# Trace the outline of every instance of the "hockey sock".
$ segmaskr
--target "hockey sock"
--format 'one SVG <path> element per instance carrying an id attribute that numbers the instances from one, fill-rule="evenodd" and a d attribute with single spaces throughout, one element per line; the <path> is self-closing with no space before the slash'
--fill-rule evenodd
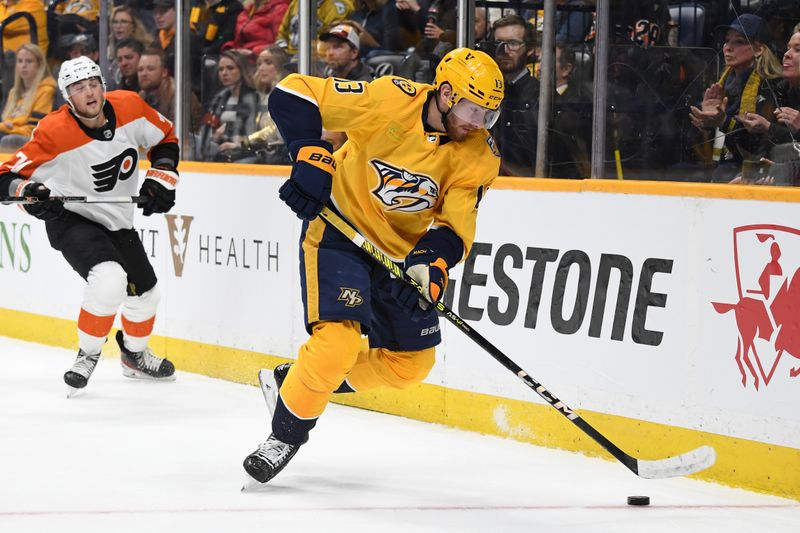
<path id="1" fill-rule="evenodd" d="M 341 322 L 320 322 L 314 325 L 311 338 L 300 348 L 297 359 L 280 388 L 280 396 L 290 411 L 300 418 L 305 419 L 316 418 L 323 412 L 332 392 L 340 386 L 357 357 L 361 340 L 360 327 L 358 323 L 350 321 Z"/>
<path id="2" fill-rule="evenodd" d="M 125 347 L 132 352 L 140 352 L 146 348 L 153 329 L 157 307 L 160 300 L 160 292 L 157 284 L 152 289 L 140 295 L 128 297 L 123 301 L 121 318 Z"/>
<path id="3" fill-rule="evenodd" d="M 85 352 L 91 354 L 99 353 L 113 325 L 114 319 L 119 308 L 126 295 L 127 275 L 122 267 L 117 262 L 107 261 L 94 266 L 89 272 L 85 289 L 78 322 L 79 347 Z"/>
<path id="4" fill-rule="evenodd" d="M 308 435 L 311 430 L 316 424 L 318 417 L 306 418 L 300 417 L 290 410 L 279 394 L 274 416 L 272 420 L 272 432 L 275 437 L 285 443 L 295 445 L 300 445 L 305 443 L 308 439 Z"/>

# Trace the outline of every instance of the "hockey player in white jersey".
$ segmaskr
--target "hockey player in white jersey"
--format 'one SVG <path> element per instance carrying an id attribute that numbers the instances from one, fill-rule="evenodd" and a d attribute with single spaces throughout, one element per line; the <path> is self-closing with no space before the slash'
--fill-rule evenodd
<path id="1" fill-rule="evenodd" d="M 148 347 L 159 299 L 157 280 L 137 233 L 133 228 L 134 204 L 96 204 L 64 203 L 50 196 L 144 196 L 147 200 L 140 205 L 145 216 L 167 212 L 174 204 L 178 175 L 179 147 L 172 123 L 146 104 L 136 93 L 128 91 L 108 91 L 99 66 L 86 56 L 63 62 L 59 73 L 58 86 L 67 104 L 47 115 L 34 131 L 31 140 L 0 166 L 0 195 L 35 197 L 39 202 L 22 206 L 29 214 L 45 221 L 47 235 L 52 247 L 61 252 L 69 264 L 86 282 L 78 320 L 79 353 L 71 369 L 65 373 L 64 380 L 72 391 L 84 388 L 96 366 L 117 314 L 121 310 L 122 330 L 116 333 L 124 376 L 163 380 L 174 380 L 174 365 L 166 359 L 155 356 Z M 139 189 L 139 148 L 145 149 L 151 164 Z"/>

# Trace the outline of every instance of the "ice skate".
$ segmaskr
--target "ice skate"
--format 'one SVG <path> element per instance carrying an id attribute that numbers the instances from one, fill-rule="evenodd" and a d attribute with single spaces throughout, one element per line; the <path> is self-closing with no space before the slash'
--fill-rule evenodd
<path id="1" fill-rule="evenodd" d="M 291 363 L 285 363 L 277 366 L 274 370 L 265 369 L 261 369 L 258 375 L 260 387 L 268 409 L 269 415 L 269 421 L 271 422 L 273 416 L 276 408 L 278 392 L 291 366 Z"/>
<path id="2" fill-rule="evenodd" d="M 161 381 L 171 381 L 175 379 L 174 373 L 175 369 L 173 364 L 167 358 L 161 358 L 153 355 L 149 348 L 139 352 L 132 352 L 125 348 L 123 340 L 123 333 L 121 330 L 116 333 L 116 340 L 120 348 L 121 356 L 121 363 L 123 370 L 123 376 L 131 378 L 156 380 Z"/>
<path id="3" fill-rule="evenodd" d="M 94 354 L 88 354 L 82 350 L 79 350 L 77 357 L 71 369 L 64 374 L 64 380 L 68 387 L 67 398 L 71 397 L 75 395 L 84 388 L 85 388 L 100 358 L 100 353 Z"/>
<path id="4" fill-rule="evenodd" d="M 259 483 L 266 483 L 276 476 L 288 463 L 296 453 L 300 446 L 285 443 L 270 434 L 270 437 L 245 459 L 243 465 L 244 469 L 251 478 Z M 242 490 L 246 490 L 248 483 L 246 483 Z"/>

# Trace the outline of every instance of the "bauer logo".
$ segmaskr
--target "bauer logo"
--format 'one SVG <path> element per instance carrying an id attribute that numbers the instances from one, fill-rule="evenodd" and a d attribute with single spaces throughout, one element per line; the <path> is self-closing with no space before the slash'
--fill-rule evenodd
<path id="1" fill-rule="evenodd" d="M 355 307 L 363 303 L 363 299 L 360 294 L 360 290 L 356 289 L 341 287 L 341 291 L 338 300 L 345 302 L 345 307 Z"/>
<path id="2" fill-rule="evenodd" d="M 731 334 L 738 336 L 734 357 L 744 388 L 750 383 L 757 391 L 761 385 L 767 386 L 774 377 L 788 379 L 800 377 L 800 291 L 800 229 L 776 225 L 750 225 L 735 228 L 732 255 L 737 296 L 726 302 L 710 302 L 713 307 L 730 325 Z"/>
<path id="3" fill-rule="evenodd" d="M 190 228 L 194 217 L 186 215 L 177 216 L 168 213 L 165 217 L 167 222 L 171 254 L 176 277 L 181 277 L 183 272 L 188 244 Z"/>
<path id="4" fill-rule="evenodd" d="M 378 185 L 372 192 L 390 210 L 409 212 L 416 212 L 431 208 L 438 201 L 439 191 L 439 186 L 433 179 L 428 176 L 413 173 L 407 170 L 395 167 L 379 160 L 374 159 L 370 161 L 378 174 Z"/>

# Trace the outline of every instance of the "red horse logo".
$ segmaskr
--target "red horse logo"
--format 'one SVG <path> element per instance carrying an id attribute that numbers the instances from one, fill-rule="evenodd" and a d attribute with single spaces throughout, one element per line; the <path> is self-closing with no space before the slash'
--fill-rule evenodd
<path id="1" fill-rule="evenodd" d="M 715 310 L 721 314 L 733 311 L 738 329 L 738 341 L 735 359 L 742 377 L 742 383 L 746 388 L 748 372 L 753 379 L 753 385 L 757 391 L 762 380 L 765 386 L 769 384 L 784 353 L 800 359 L 800 230 L 783 226 L 771 225 L 753 225 L 734 228 L 734 258 L 739 301 L 734 303 L 711 302 Z M 790 378 L 800 376 L 800 366 L 789 370 Z M 773 361 L 766 372 L 763 362 Z"/>

